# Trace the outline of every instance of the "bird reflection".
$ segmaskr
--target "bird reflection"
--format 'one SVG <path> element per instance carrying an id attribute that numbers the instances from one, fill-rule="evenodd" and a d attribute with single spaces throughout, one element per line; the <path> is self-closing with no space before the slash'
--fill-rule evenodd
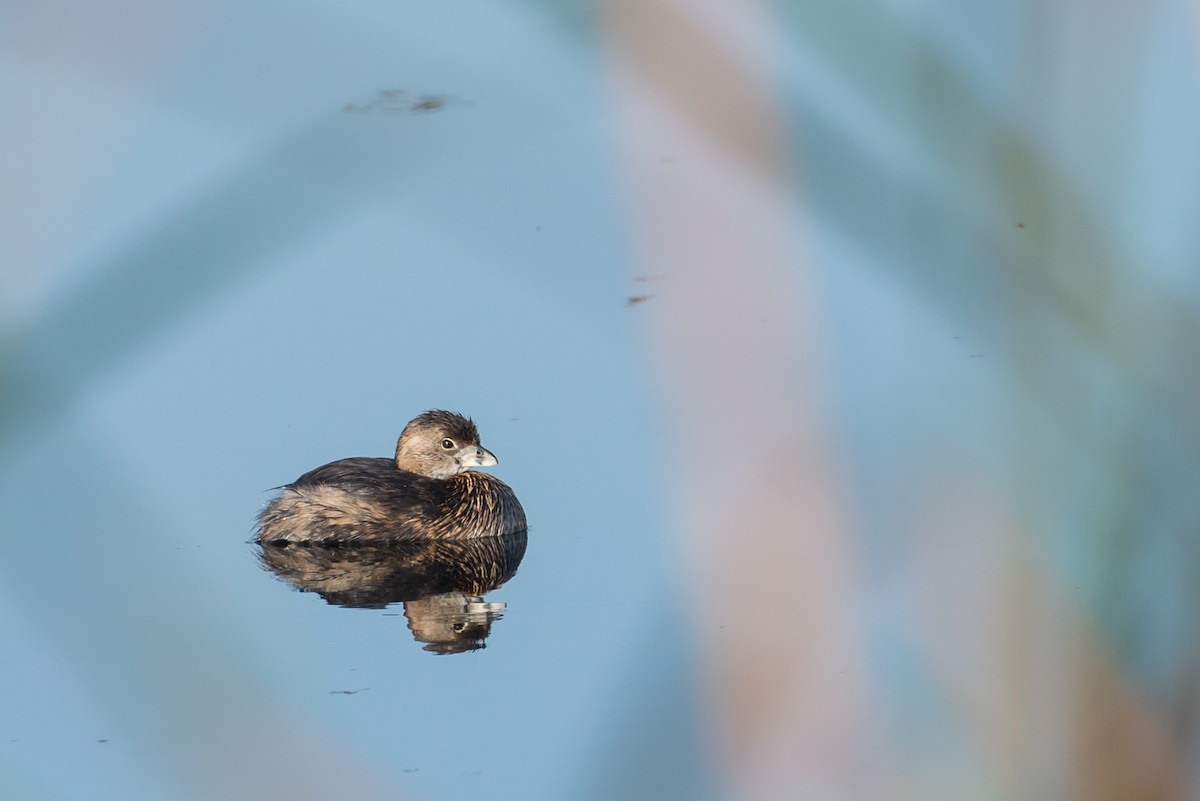
<path id="1" fill-rule="evenodd" d="M 507 604 L 485 601 L 481 596 L 505 583 L 515 574 L 526 550 L 527 534 L 523 531 L 514 534 L 461 541 L 411 541 L 357 545 L 324 545 L 266 542 L 258 544 L 260 564 L 300 591 L 315 592 L 332 605 L 357 608 L 381 608 L 401 602 L 413 637 L 433 653 L 457 653 L 484 648 L 493 621 L 499 618 Z"/>

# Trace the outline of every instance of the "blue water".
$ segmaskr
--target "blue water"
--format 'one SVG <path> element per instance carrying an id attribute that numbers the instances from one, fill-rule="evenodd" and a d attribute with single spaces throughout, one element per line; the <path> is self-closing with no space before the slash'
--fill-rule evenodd
<path id="1" fill-rule="evenodd" d="M 0 6 L 0 229 L 0 801 L 125 801 L 343 798 L 524 800 L 1195 797 L 1196 767 L 1197 442 L 1197 138 L 1195 12 L 1167 0 L 1098 15 L 1076 3 L 966 10 L 935 3 L 698 4 L 388 3 L 57 3 Z M 488 628 L 481 649 L 433 654 L 406 604 L 348 609 L 265 571 L 250 537 L 272 489 L 334 458 L 390 454 L 404 422 L 429 407 L 470 414 L 531 522 L 517 573 L 471 604 Z"/>
<path id="2" fill-rule="evenodd" d="M 662 438 L 629 295 L 633 286 L 604 119 L 594 116 L 601 90 L 596 63 L 529 13 L 478 6 L 466 28 L 462 10 L 426 9 L 419 18 L 366 7 L 351 13 L 270 5 L 187 12 L 158 22 L 184 46 L 51 51 L 61 70 L 21 59 L 29 105 L 60 119 L 91 113 L 94 137 L 62 156 L 101 163 L 100 178 L 77 186 L 89 211 L 73 219 L 49 286 L 28 288 L 10 321 L 30 319 L 10 348 L 0 483 L 7 554 L 0 597 L 1 663 L 0 785 L 4 798 L 144 799 L 314 797 L 323 783 L 358 782 L 366 796 L 561 798 L 593 785 L 592 753 L 620 747 L 613 695 L 654 695 L 684 646 L 667 625 L 676 603 L 663 554 Z M 291 589 L 260 568 L 248 538 L 269 489 L 335 457 L 389 454 L 400 429 L 415 413 L 437 406 L 472 415 L 531 520 L 528 551 L 516 577 L 486 598 L 507 604 L 481 651 L 439 657 L 420 648 L 399 610 L 343 609 Z M 410 96 L 446 98 L 436 109 L 345 107 Z"/>

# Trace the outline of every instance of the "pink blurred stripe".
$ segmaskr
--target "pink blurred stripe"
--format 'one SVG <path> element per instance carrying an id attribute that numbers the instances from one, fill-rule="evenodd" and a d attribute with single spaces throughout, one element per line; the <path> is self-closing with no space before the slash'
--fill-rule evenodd
<path id="1" fill-rule="evenodd" d="M 687 566 L 692 621 L 702 653 L 702 683 L 725 790 L 730 799 L 874 797 L 887 772 L 876 739 L 863 651 L 854 617 L 855 559 L 817 374 L 820 346 L 802 250 L 795 233 L 800 201 L 792 196 L 780 127 L 771 96 L 769 23 L 759 3 L 697 2 L 685 6 L 659 0 L 610 0 L 605 17 L 620 144 L 640 248 L 649 299 L 636 308 L 646 313 L 672 425 L 679 556 Z"/>

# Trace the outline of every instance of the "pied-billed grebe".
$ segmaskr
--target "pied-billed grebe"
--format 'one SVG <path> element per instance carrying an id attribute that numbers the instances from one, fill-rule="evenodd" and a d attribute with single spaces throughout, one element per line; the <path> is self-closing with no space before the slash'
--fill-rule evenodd
<path id="1" fill-rule="evenodd" d="M 259 513 L 258 542 L 359 542 L 428 539 L 469 539 L 504 535 L 526 530 L 525 512 L 510 487 L 495 477 L 470 469 L 498 464 L 495 456 L 480 445 L 477 428 L 470 419 L 451 412 L 436 410 L 425 412 L 408 423 L 398 440 L 394 459 L 366 457 L 345 458 L 314 469 L 282 488 L 282 492 Z"/>

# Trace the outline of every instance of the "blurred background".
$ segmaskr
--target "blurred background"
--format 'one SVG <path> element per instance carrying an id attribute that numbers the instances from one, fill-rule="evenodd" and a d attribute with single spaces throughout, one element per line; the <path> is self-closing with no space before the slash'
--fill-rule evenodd
<path id="1" fill-rule="evenodd" d="M 1200 17 L 1194 2 L 960 4 L 917 0 L 343 3 L 0 2 L 0 382 L 0 797 L 17 801 L 183 799 L 1068 799 L 1200 798 L 1200 549 L 1200 366 Z M 437 406 L 472 415 L 532 522 L 518 574 L 486 600 L 507 605 L 481 650 L 440 656 L 422 650 L 399 609 L 342 609 L 263 571 L 248 540 L 269 490 L 332 458 L 388 454 L 407 419 Z"/>

